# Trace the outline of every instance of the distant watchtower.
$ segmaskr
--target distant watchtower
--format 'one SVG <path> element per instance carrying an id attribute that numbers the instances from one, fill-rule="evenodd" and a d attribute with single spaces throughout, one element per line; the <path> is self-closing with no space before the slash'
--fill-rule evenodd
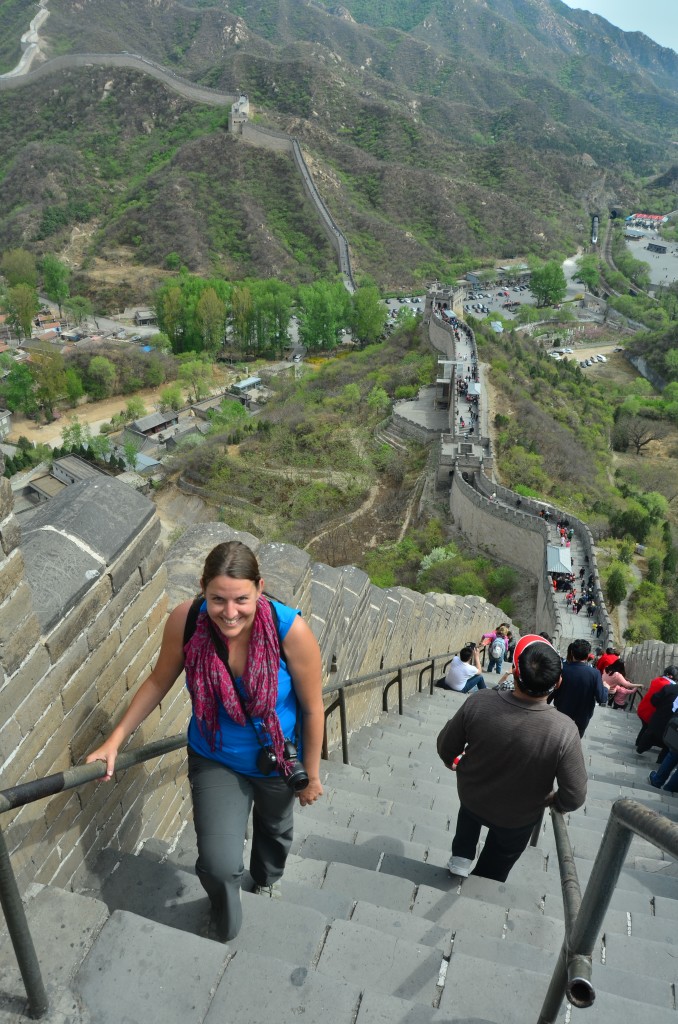
<path id="1" fill-rule="evenodd" d="M 232 105 L 230 109 L 228 127 L 229 132 L 236 134 L 240 134 L 242 130 L 242 125 L 247 122 L 249 114 L 249 100 L 247 95 L 241 93 L 238 99 Z"/>

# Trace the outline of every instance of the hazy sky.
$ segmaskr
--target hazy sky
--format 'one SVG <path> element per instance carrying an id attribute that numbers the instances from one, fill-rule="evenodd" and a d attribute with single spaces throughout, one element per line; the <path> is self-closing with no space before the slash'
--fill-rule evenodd
<path id="1" fill-rule="evenodd" d="M 641 3 L 636 0 L 564 0 L 569 7 L 587 10 L 601 16 L 624 31 L 641 31 L 662 46 L 669 47 L 678 52 L 678 0 L 645 0 Z"/>

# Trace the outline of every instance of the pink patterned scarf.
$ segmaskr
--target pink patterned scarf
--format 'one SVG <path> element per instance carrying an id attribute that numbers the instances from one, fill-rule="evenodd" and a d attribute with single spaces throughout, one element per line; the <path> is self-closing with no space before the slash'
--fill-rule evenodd
<path id="1" fill-rule="evenodd" d="M 195 630 L 184 650 L 186 679 L 199 729 L 214 752 L 219 742 L 218 703 L 222 704 L 229 717 L 240 726 L 249 725 L 235 689 L 233 677 L 216 652 L 211 635 L 207 612 L 200 612 Z M 270 741 L 279 764 L 284 766 L 284 738 L 276 710 L 280 656 L 280 643 L 270 604 L 266 598 L 259 596 L 249 640 L 246 663 L 241 682 L 245 707 L 251 718 L 260 717 L 266 733 L 264 744 Z M 228 650 L 228 639 L 222 635 L 224 645 Z M 212 627 L 218 631 L 218 626 L 213 622 Z"/>

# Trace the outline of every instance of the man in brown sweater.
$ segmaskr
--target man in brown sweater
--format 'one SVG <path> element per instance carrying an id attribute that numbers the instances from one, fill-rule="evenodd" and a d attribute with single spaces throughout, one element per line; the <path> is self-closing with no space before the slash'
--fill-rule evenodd
<path id="1" fill-rule="evenodd" d="M 470 696 L 439 734 L 437 744 L 438 754 L 448 767 L 464 752 L 456 770 L 460 807 L 449 866 L 450 873 L 465 877 L 470 873 L 482 826 L 489 828 L 484 847 L 472 874 L 503 881 L 528 844 L 532 830 L 546 805 L 565 813 L 579 808 L 585 800 L 587 777 L 578 730 L 573 721 L 546 701 L 561 681 L 561 659 L 550 643 L 540 636 L 529 635 L 521 638 L 515 649 L 513 663 L 514 691 L 484 690 Z"/>

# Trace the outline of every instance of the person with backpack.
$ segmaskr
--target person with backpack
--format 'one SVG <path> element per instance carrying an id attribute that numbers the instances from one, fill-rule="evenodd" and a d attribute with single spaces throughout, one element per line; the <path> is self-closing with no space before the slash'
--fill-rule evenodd
<path id="1" fill-rule="evenodd" d="M 243 853 L 249 814 L 254 805 L 250 866 L 255 892 L 276 898 L 292 840 L 295 797 L 302 806 L 314 803 L 323 793 L 319 772 L 324 722 L 321 658 L 317 641 L 298 611 L 264 596 L 264 584 L 255 555 L 245 544 L 233 541 L 217 545 L 207 556 L 200 581 L 201 597 L 178 605 L 168 616 L 156 665 L 136 693 L 122 719 L 102 745 L 87 756 L 87 763 L 100 759 L 106 763 L 106 781 L 112 777 L 119 747 L 165 698 L 184 669 L 192 706 L 188 732 L 188 770 L 198 851 L 196 872 L 211 902 L 211 916 L 207 934 L 224 942 L 237 936 L 242 920 L 240 888 L 244 868 Z"/>
<path id="2" fill-rule="evenodd" d="M 495 631 L 484 634 L 480 643 L 487 648 L 488 661 L 487 670 L 489 672 L 495 671 L 497 674 L 501 674 L 503 670 L 503 664 L 508 648 L 508 627 L 502 624 L 497 627 Z"/>

